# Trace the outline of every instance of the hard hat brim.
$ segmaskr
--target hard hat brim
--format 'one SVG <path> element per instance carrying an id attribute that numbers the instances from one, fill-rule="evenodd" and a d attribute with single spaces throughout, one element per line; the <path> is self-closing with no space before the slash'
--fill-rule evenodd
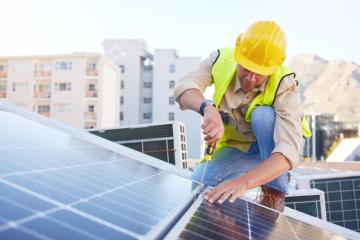
<path id="1" fill-rule="evenodd" d="M 280 65 L 277 65 L 266 67 L 259 65 L 249 60 L 243 55 L 241 51 L 241 47 L 239 43 L 237 42 L 235 47 L 234 56 L 236 62 L 246 69 L 257 74 L 263 75 L 266 76 L 273 74 L 279 66 Z"/>

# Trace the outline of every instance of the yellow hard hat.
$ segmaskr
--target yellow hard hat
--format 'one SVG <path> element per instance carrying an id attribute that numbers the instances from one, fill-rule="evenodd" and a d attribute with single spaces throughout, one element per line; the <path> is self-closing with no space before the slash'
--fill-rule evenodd
<path id="1" fill-rule="evenodd" d="M 253 24 L 242 34 L 237 38 L 234 56 L 237 62 L 242 66 L 252 72 L 262 75 L 270 75 L 275 72 L 278 67 L 285 61 L 286 56 L 285 52 L 286 48 L 286 38 L 284 33 L 275 21 L 258 21 Z"/>

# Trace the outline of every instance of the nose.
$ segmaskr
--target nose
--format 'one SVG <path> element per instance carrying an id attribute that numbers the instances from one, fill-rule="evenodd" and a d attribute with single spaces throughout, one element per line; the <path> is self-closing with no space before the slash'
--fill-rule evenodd
<path id="1" fill-rule="evenodd" d="M 256 82 L 256 74 L 254 73 L 250 73 L 250 78 L 251 82 Z"/>

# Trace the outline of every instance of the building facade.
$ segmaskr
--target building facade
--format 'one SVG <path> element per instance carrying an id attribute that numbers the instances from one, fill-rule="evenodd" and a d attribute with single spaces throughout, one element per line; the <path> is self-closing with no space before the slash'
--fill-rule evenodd
<path id="1" fill-rule="evenodd" d="M 188 73 L 195 70 L 195 69 L 201 62 L 201 57 L 179 57 L 174 49 L 157 49 L 154 53 L 154 66 L 153 89 L 153 121 L 158 122 L 178 120 L 184 123 L 186 127 L 187 144 L 188 148 L 188 154 L 190 158 L 199 158 L 202 153 L 202 146 L 203 144 L 201 128 L 200 129 L 202 117 L 198 114 L 190 110 L 184 111 L 180 110 L 179 105 L 175 102 L 174 95 L 174 89 L 176 81 Z"/>
<path id="2" fill-rule="evenodd" d="M 119 105 L 117 100 L 120 93 L 119 82 L 120 74 L 119 70 L 116 66 L 99 54 L 76 54 L 44 56 L 8 57 L 0 57 L 0 97 L 14 104 L 78 128 L 97 128 L 118 126 L 119 122 Z"/>
<path id="3" fill-rule="evenodd" d="M 118 40 L 104 40 L 103 46 L 105 56 L 120 68 L 122 73 L 120 102 L 121 106 L 120 119 L 120 125 L 128 125 L 163 122 L 176 120 L 184 123 L 186 127 L 186 131 L 188 151 L 189 158 L 199 158 L 202 154 L 202 149 L 203 143 L 200 126 L 201 124 L 201 117 L 197 114 L 191 111 L 181 111 L 173 96 L 173 90 L 176 82 L 179 78 L 192 71 L 200 64 L 201 57 L 179 57 L 174 49 L 156 49 L 153 54 L 148 52 L 145 42 L 139 39 L 130 39 L 124 40 L 120 39 Z"/>
<path id="4" fill-rule="evenodd" d="M 148 123 L 152 123 L 152 79 L 153 75 L 152 64 L 152 55 L 147 50 L 145 42 L 139 39 L 131 39 L 127 40 L 104 40 L 103 46 L 105 56 L 117 66 L 120 70 L 122 75 L 122 80 L 119 79 L 121 91 L 119 101 L 121 110 L 119 115 L 120 125 L 126 125 Z"/>

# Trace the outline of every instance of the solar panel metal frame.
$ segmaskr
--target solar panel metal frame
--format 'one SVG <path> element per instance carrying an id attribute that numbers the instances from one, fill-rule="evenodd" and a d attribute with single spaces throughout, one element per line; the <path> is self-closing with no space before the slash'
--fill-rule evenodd
<path id="1" fill-rule="evenodd" d="M 325 199 L 324 192 L 320 190 L 316 189 L 304 189 L 302 190 L 290 190 L 288 194 L 286 197 L 297 197 L 308 196 L 312 196 L 316 195 L 319 196 L 320 206 L 321 219 L 326 221 L 326 214 Z M 285 206 L 287 204 L 286 199 L 285 197 Z M 295 208 L 294 210 L 301 211 Z M 289 208 L 291 207 L 286 207 Z"/>
<path id="2" fill-rule="evenodd" d="M 114 152 L 143 163 L 176 175 L 188 179 L 190 173 L 175 166 L 162 162 L 155 158 L 112 142 L 82 130 L 73 128 L 32 112 L 30 112 L 6 102 L 4 100 L 0 100 L 0 111 L 8 112 L 51 128 L 74 137 Z M 163 218 L 160 224 L 158 224 L 156 228 L 150 230 L 144 237 L 147 239 L 158 239 L 168 232 L 170 227 L 174 225 L 174 224 L 187 209 L 198 195 L 201 190 L 201 186 L 196 186 L 190 196 L 185 200 L 183 205 L 169 213 L 166 218 Z"/>

